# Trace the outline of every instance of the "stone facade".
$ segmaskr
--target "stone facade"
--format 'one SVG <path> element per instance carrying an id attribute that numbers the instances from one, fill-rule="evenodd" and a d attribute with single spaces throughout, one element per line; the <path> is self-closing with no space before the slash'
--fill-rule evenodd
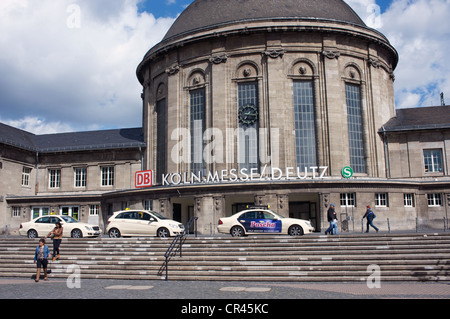
<path id="1" fill-rule="evenodd" d="M 398 61 L 398 54 L 381 33 L 369 28 L 342 2 L 320 4 L 323 10 L 316 10 L 317 18 L 285 15 L 281 18 L 272 16 L 262 1 L 247 1 L 244 5 L 254 5 L 258 17 L 236 17 L 236 21 L 226 21 L 234 15 L 231 1 L 215 3 L 218 7 L 232 11 L 211 16 L 208 7 L 215 8 L 214 1 L 196 0 L 179 18 L 163 40 L 147 53 L 136 71 L 143 88 L 143 138 L 134 136 L 130 147 L 119 147 L 119 142 L 101 150 L 86 148 L 61 151 L 41 153 L 0 137 L 0 229 L 17 229 L 21 221 L 32 219 L 34 207 L 46 207 L 56 212 L 76 206 L 81 221 L 87 221 L 91 206 L 98 205 L 100 226 L 104 224 L 112 212 L 126 208 L 151 208 L 170 218 L 186 223 L 192 217 L 198 217 L 197 231 L 202 234 L 215 234 L 218 218 L 236 213 L 249 205 L 266 206 L 282 215 L 311 220 L 318 232 L 328 227 L 326 212 L 331 203 L 336 204 L 340 231 L 358 232 L 366 229 L 361 220 L 367 205 L 373 207 L 377 216 L 375 223 L 383 230 L 426 228 L 443 229 L 447 219 L 450 191 L 449 160 L 450 113 L 446 107 L 430 108 L 418 112 L 414 109 L 396 110 L 394 103 L 394 71 Z M 314 135 L 311 154 L 315 158 L 303 168 L 298 135 L 306 123 L 312 127 L 308 132 Z M 309 83 L 311 111 L 296 110 L 295 97 L 294 89 L 300 83 Z M 139 170 L 153 170 L 153 187 L 136 189 L 133 175 Z M 193 108 L 197 91 L 201 100 L 200 146 L 195 146 L 192 134 L 197 134 Z M 101 187 L 102 166 L 114 166 L 114 185 Z M 82 189 L 74 187 L 74 169 L 86 167 L 87 185 Z M 49 189 L 49 172 L 53 169 L 61 170 L 61 186 Z M 254 93 L 252 103 L 244 102 L 242 87 L 250 83 Z M 31 168 L 29 186 L 21 185 L 22 167 Z M 243 164 L 242 154 L 258 157 L 255 166 Z M 342 169 L 351 165 L 355 171 L 351 178 L 343 178 Z M 299 3 L 305 11 L 320 5 L 306 0 Z M 248 127 L 256 128 L 257 135 L 238 135 Z M 298 119 L 303 111 L 314 115 L 303 123 Z M 329 18 L 326 8 L 339 15 L 338 19 Z M 361 122 L 354 120 L 354 101 Z M 204 26 L 194 16 L 208 17 Z M 193 160 L 200 155 L 200 166 L 192 166 Z M 355 148 L 355 129 L 360 136 Z M 247 121 L 256 109 L 256 119 Z M 287 8 L 292 1 L 284 0 Z"/>

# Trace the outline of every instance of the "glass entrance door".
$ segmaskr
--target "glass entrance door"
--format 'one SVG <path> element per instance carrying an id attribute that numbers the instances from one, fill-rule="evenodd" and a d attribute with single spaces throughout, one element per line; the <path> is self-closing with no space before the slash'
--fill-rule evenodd
<path id="1" fill-rule="evenodd" d="M 79 220 L 79 206 L 64 206 L 62 207 L 61 208 L 61 215 L 70 216 L 78 220 Z"/>

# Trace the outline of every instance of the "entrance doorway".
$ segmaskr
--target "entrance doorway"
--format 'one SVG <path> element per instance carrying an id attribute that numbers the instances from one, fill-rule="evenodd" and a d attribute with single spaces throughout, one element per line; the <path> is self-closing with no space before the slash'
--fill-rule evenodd
<path id="1" fill-rule="evenodd" d="M 78 206 L 62 206 L 61 209 L 61 215 L 70 216 L 77 220 L 79 220 L 79 213 L 80 207 Z"/>
<path id="2" fill-rule="evenodd" d="M 307 220 L 310 220 L 313 226 L 317 231 L 318 229 L 317 216 L 316 203 L 314 202 L 290 202 L 289 205 L 289 217 L 291 218 L 295 218 Z"/>

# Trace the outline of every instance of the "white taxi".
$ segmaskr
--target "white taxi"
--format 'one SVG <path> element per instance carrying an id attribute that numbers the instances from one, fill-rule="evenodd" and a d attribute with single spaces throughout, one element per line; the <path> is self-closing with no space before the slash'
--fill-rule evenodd
<path id="1" fill-rule="evenodd" d="M 70 216 L 64 215 L 49 215 L 36 218 L 28 222 L 25 222 L 20 225 L 19 234 L 22 236 L 26 236 L 29 238 L 34 238 L 47 236 L 50 231 L 54 229 L 56 222 L 60 222 L 63 229 L 63 237 L 81 238 L 84 237 L 96 237 L 100 235 L 101 231 L 98 225 L 94 225 L 77 221 L 77 220 Z"/>
<path id="2" fill-rule="evenodd" d="M 299 236 L 314 232 L 314 228 L 310 221 L 301 219 L 287 218 L 279 215 L 272 211 L 267 209 L 254 208 L 252 209 L 244 210 L 229 217 L 219 218 L 217 229 L 219 233 L 230 234 L 234 237 L 244 236 L 251 234 L 287 234 L 293 236 Z"/>
<path id="3" fill-rule="evenodd" d="M 166 237 L 180 235 L 184 230 L 184 225 L 176 221 L 169 219 L 154 211 L 142 210 L 126 210 L 115 212 L 108 220 L 108 224 L 105 232 L 112 238 L 117 238 L 123 236 L 151 236 Z"/>

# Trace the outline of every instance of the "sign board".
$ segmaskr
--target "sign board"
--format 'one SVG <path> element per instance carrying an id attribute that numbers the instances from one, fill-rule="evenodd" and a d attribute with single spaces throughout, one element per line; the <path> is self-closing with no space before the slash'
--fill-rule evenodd
<path id="1" fill-rule="evenodd" d="M 148 170 L 146 171 L 139 171 L 135 173 L 135 186 L 136 188 L 140 188 L 151 187 L 152 185 L 153 179 L 153 175 L 152 170 Z"/>
<path id="2" fill-rule="evenodd" d="M 341 173 L 344 178 L 351 178 L 353 175 L 353 171 L 351 167 L 349 166 L 347 166 L 342 169 Z"/>

